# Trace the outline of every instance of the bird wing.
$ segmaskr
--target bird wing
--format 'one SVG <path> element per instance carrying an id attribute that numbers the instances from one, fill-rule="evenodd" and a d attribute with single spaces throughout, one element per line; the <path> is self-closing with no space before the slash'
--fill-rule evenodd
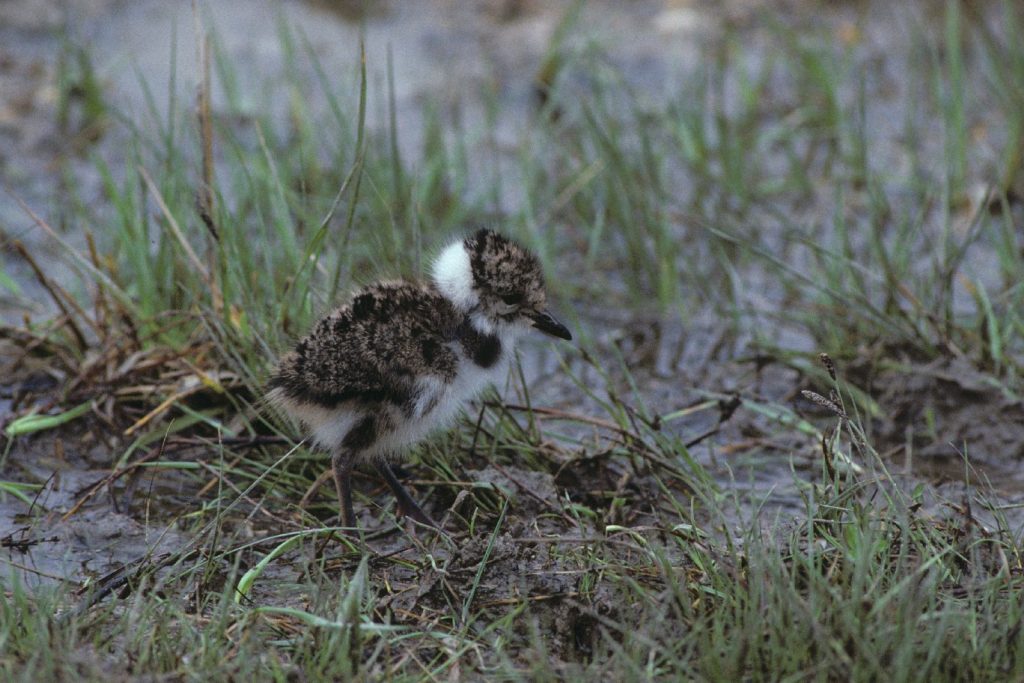
<path id="1" fill-rule="evenodd" d="M 371 285 L 357 292 L 351 302 L 337 309 L 317 323 L 311 332 L 282 363 L 273 382 L 294 398 L 329 406 L 357 398 L 403 404 L 412 398 L 416 378 L 423 375 L 434 375 L 445 381 L 454 378 L 458 357 L 448 344 L 455 338 L 458 316 L 448 301 L 434 290 L 416 283 L 397 281 Z"/>

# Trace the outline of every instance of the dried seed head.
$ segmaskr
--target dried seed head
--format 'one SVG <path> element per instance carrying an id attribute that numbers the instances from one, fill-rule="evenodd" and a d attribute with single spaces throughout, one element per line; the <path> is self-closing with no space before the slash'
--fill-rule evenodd
<path id="1" fill-rule="evenodd" d="M 830 410 L 838 416 L 845 419 L 847 415 L 843 409 L 835 402 L 813 391 L 808 390 L 804 390 L 800 393 L 809 400 Z"/>
<path id="2" fill-rule="evenodd" d="M 819 359 L 826 369 L 831 379 L 835 381 L 837 378 L 835 363 L 827 353 L 819 353 Z"/>

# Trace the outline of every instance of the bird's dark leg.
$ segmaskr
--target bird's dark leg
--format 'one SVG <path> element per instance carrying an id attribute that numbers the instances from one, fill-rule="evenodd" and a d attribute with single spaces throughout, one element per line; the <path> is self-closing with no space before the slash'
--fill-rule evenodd
<path id="1" fill-rule="evenodd" d="M 420 507 L 405 489 L 392 471 L 389 465 L 383 460 L 378 460 L 376 465 L 379 473 L 382 475 L 396 497 L 398 509 L 398 516 L 407 516 L 422 524 L 438 529 L 440 528 Z"/>
<path id="2" fill-rule="evenodd" d="M 356 522 L 352 502 L 350 481 L 351 473 L 358 455 L 371 445 L 377 436 L 378 421 L 376 416 L 371 413 L 362 417 L 348 432 L 332 456 L 332 466 L 339 502 L 341 525 L 349 528 L 348 534 L 356 534 Z"/>
<path id="3" fill-rule="evenodd" d="M 356 530 L 356 524 L 352 501 L 350 478 L 354 463 L 354 452 L 344 448 L 339 448 L 334 453 L 331 460 L 334 480 L 339 503 L 339 509 L 341 526 L 349 528 L 348 533 L 353 534 Z"/>

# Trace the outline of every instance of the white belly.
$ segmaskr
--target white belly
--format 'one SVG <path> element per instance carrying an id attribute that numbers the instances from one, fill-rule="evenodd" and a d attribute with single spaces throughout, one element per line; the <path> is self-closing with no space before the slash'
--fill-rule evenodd
<path id="1" fill-rule="evenodd" d="M 481 368 L 467 359 L 461 359 L 457 375 L 451 383 L 445 383 L 436 378 L 426 378 L 418 384 L 420 390 L 412 417 L 394 415 L 397 428 L 379 440 L 375 451 L 382 455 L 395 454 L 417 443 L 436 431 L 452 425 L 462 409 L 488 386 L 502 382 L 507 375 L 510 353 L 503 353 L 501 359 L 489 368 Z"/>

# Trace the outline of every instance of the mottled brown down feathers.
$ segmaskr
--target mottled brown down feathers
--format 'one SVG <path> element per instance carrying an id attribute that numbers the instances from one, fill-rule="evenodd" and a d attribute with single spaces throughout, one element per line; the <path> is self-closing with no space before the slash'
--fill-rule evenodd
<path id="1" fill-rule="evenodd" d="M 331 407 L 352 399 L 386 401 L 399 404 L 410 399 L 417 376 L 433 375 L 443 382 L 451 382 L 459 361 L 449 345 L 455 339 L 462 317 L 442 295 L 429 286 L 403 281 L 389 281 L 372 284 L 357 292 L 351 302 L 337 309 L 318 322 L 310 333 L 298 343 L 293 351 L 283 356 L 269 386 L 280 389 L 291 399 Z"/>

